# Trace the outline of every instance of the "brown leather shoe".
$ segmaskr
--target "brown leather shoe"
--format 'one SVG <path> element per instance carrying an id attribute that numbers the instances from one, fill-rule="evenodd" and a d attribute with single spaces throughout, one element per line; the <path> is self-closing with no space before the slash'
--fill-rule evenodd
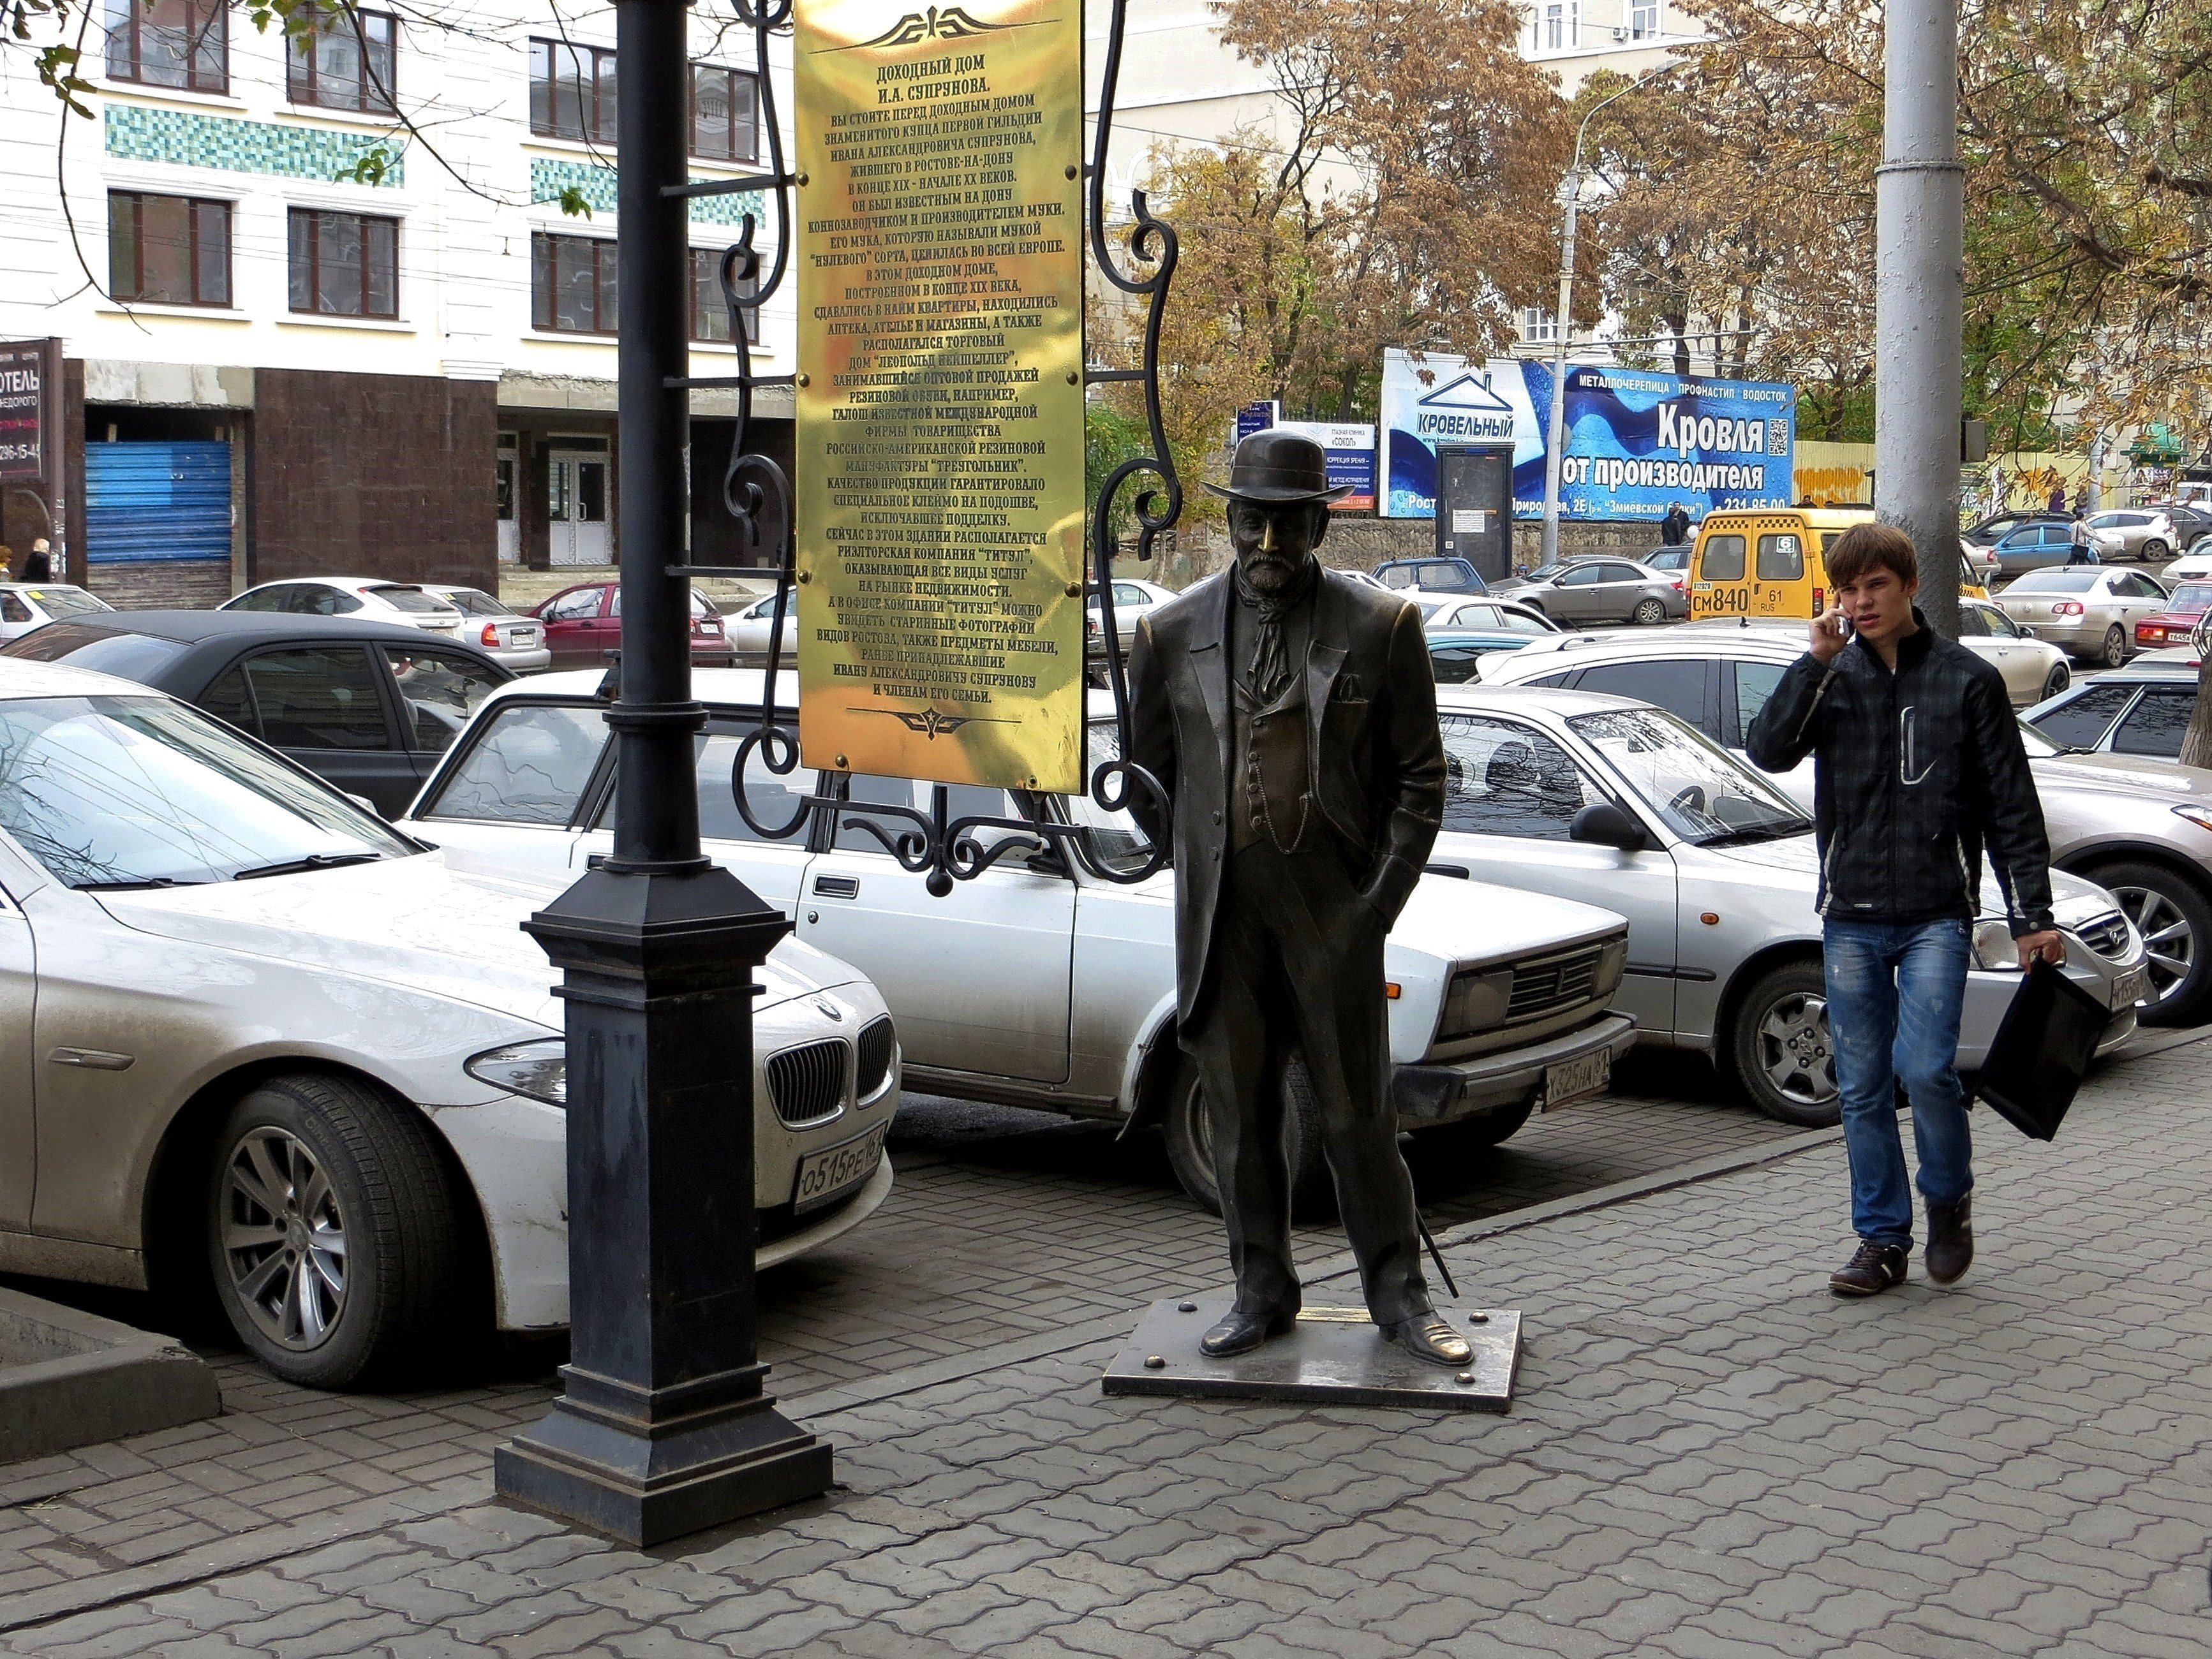
<path id="1" fill-rule="evenodd" d="M 1871 1296 L 1905 1282 L 1907 1276 L 1907 1256 L 1904 1250 L 1863 1239 L 1850 1262 L 1832 1275 L 1829 1282 L 1834 1294 L 1850 1297 Z"/>
<path id="2" fill-rule="evenodd" d="M 1929 1235 L 1923 1258 L 1929 1278 L 1939 1285 L 1951 1285 L 1962 1276 L 1971 1265 L 1973 1255 L 1973 1242 L 1971 1224 L 1971 1193 L 1952 1205 L 1927 1205 Z"/>

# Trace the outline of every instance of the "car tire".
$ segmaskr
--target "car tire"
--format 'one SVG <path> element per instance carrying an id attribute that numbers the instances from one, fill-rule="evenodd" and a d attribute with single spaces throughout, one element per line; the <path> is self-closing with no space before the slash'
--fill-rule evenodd
<path id="1" fill-rule="evenodd" d="M 1782 962 L 1764 971 L 1735 998 L 1716 1050 L 1726 1082 L 1748 1104 L 1776 1120 L 1808 1129 L 1831 1127 L 1840 1122 L 1840 1103 L 1833 1073 L 1833 1044 L 1827 1028 L 1824 978 L 1819 959 L 1808 957 Z"/>
<path id="2" fill-rule="evenodd" d="M 465 1320 L 465 1254 L 456 1183 L 426 1123 L 369 1087 L 344 1078 L 305 1073 L 267 1079 L 234 1105 L 216 1139 L 203 1220 L 216 1296 L 240 1341 L 275 1376 L 301 1386 L 334 1389 L 400 1376 L 433 1353 L 451 1353 Z"/>
<path id="3" fill-rule="evenodd" d="M 1656 626 L 1666 621 L 1666 608 L 1663 602 L 1656 598 L 1646 598 L 1638 603 L 1630 620 L 1638 626 Z"/>
<path id="4" fill-rule="evenodd" d="M 2122 627 L 2116 624 L 2108 628 L 2102 642 L 2101 648 L 2094 660 L 2107 668 L 2118 668 L 2124 665 L 2128 656 L 2126 635 Z"/>
<path id="5" fill-rule="evenodd" d="M 1285 1141 L 1290 1175 L 1293 1220 L 1303 1221 L 1326 1220 L 1335 1213 L 1334 1189 L 1322 1147 L 1319 1109 L 1303 1059 L 1294 1057 L 1285 1076 Z M 1173 1081 L 1164 1131 L 1170 1166 L 1187 1195 L 1211 1213 L 1221 1214 L 1219 1188 L 1196 1064 L 1187 1054 L 1182 1057 Z"/>
<path id="6" fill-rule="evenodd" d="M 2070 687 L 2070 671 L 2063 662 L 2054 665 L 2043 685 L 2038 701 L 2047 700 L 2062 693 Z"/>
<path id="7" fill-rule="evenodd" d="M 2149 562 L 2167 558 L 2172 549 L 2163 540 L 2154 538 L 2143 543 L 2138 551 L 2136 557 L 2139 562 Z"/>
<path id="8" fill-rule="evenodd" d="M 2118 862 L 2094 866 L 2081 872 L 2090 881 L 2111 892 L 2154 953 L 2150 964 L 2154 998 L 2139 1014 L 2143 1024 L 2186 1026 L 2203 1020 L 2208 1002 L 2212 1002 L 2212 900 L 2199 884 L 2161 864 L 2148 862 Z"/>

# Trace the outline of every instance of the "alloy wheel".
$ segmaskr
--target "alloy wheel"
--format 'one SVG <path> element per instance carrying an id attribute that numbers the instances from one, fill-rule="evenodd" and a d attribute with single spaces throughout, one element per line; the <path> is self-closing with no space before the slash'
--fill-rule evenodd
<path id="1" fill-rule="evenodd" d="M 2197 959 L 2198 942 L 2187 916 L 2165 894 L 2147 887 L 2126 886 L 2110 889 L 2120 907 L 2144 939 L 2153 994 L 2148 1003 L 2154 1008 L 2164 1002 L 2189 979 Z"/>
<path id="2" fill-rule="evenodd" d="M 2116 625 L 2108 629 L 2103 645 L 2101 660 L 2107 667 L 2117 668 L 2124 665 L 2127 654 L 2124 632 Z"/>
<path id="3" fill-rule="evenodd" d="M 1665 620 L 1665 609 L 1662 602 L 1655 598 L 1645 598 L 1636 606 L 1632 621 L 1641 626 L 1656 626 Z"/>
<path id="4" fill-rule="evenodd" d="M 1785 1099 L 1800 1105 L 1813 1106 L 1832 1101 L 1838 1094 L 1832 1045 L 1824 996 L 1794 991 L 1771 1005 L 1757 1027 L 1757 1055 L 1769 1086 Z"/>
<path id="5" fill-rule="evenodd" d="M 237 1141 L 227 1160 L 222 1195 L 222 1250 L 238 1301 L 266 1338 L 290 1350 L 317 1347 L 328 1337 L 344 1311 L 347 1282 L 347 1240 L 343 1217 L 328 1177 L 307 1143 L 282 1128 L 260 1125 Z"/>

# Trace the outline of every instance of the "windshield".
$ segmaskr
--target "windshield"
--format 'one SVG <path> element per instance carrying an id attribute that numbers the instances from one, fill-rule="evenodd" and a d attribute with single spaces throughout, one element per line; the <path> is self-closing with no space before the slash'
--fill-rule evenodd
<path id="1" fill-rule="evenodd" d="M 2171 597 L 2171 608 L 2177 610 L 2203 610 L 2212 608 L 2212 583 L 2185 583 L 2176 588 Z"/>
<path id="2" fill-rule="evenodd" d="M 441 597 L 469 616 L 511 616 L 518 614 L 492 596 L 477 589 L 450 589 Z"/>
<path id="3" fill-rule="evenodd" d="M 2026 753 L 2029 759 L 2048 758 L 2075 752 L 2054 742 L 2033 725 L 2022 719 L 2016 722 Z"/>
<path id="4" fill-rule="evenodd" d="M 1810 832 L 1812 820 L 1779 790 L 1676 717 L 1656 709 L 1632 709 L 1571 717 L 1568 724 L 1574 732 L 1605 756 L 1643 802 L 1680 837 L 1700 845 L 1776 839 Z"/>
<path id="5" fill-rule="evenodd" d="M 409 855 L 417 850 L 367 811 L 208 717 L 165 699 L 104 695 L 23 699 L 0 704 L 0 826 L 54 876 L 74 888 L 180 885 L 229 879 L 246 872 L 301 860 L 347 861 Z"/>
<path id="6" fill-rule="evenodd" d="M 2094 569 L 2058 567 L 2027 572 L 2011 583 L 2006 590 L 2007 595 L 2030 592 L 2080 593 L 2088 591 L 2100 578 L 2103 572 Z"/>
<path id="7" fill-rule="evenodd" d="M 1093 830 L 1091 851 L 1100 864 L 1110 869 L 1125 872 L 1140 869 L 1150 855 L 1152 845 L 1127 811 L 1109 812 L 1101 809 L 1088 793 L 1058 796 L 1069 822 Z M 1089 765 L 1093 770 L 1104 762 L 1121 757 L 1118 728 L 1112 722 L 1093 723 L 1089 726 Z"/>
<path id="8" fill-rule="evenodd" d="M 1526 573 L 1526 579 L 1532 582 L 1547 580 L 1557 575 L 1568 567 L 1565 561 L 1555 561 L 1538 567 Z"/>
<path id="9" fill-rule="evenodd" d="M 110 612 L 114 608 L 79 587 L 63 586 L 25 589 L 23 592 L 52 618 L 61 618 L 96 612 Z"/>
<path id="10" fill-rule="evenodd" d="M 403 612 L 421 615 L 442 613 L 453 608 L 449 602 L 416 587 L 395 585 L 379 585 L 368 588 L 365 591 Z"/>

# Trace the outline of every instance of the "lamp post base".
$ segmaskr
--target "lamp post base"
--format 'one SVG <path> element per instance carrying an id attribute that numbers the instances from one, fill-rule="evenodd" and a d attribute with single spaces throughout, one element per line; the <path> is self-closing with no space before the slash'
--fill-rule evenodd
<path id="1" fill-rule="evenodd" d="M 784 1418 L 758 1390 L 763 1365 L 743 1372 L 706 1380 L 718 1395 L 735 1389 L 742 1396 L 699 1409 L 666 1396 L 692 1390 L 660 1390 L 660 1399 L 647 1402 L 620 1384 L 564 1367 L 565 1394 L 541 1421 L 494 1452 L 495 1485 L 502 1501 L 551 1515 L 639 1548 L 820 1495 L 833 1484 L 831 1447 Z"/>

